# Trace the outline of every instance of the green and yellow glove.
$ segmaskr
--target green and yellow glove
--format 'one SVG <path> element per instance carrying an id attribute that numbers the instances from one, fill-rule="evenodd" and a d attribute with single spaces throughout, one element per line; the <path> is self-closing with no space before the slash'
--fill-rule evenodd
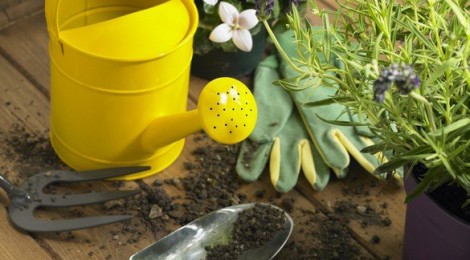
<path id="1" fill-rule="evenodd" d="M 236 167 L 238 175 L 246 181 L 256 181 L 264 170 L 269 160 L 269 166 L 271 181 L 276 190 L 280 192 L 286 192 L 290 190 L 296 185 L 301 169 L 308 180 L 315 189 L 320 190 L 325 186 L 329 179 L 329 169 L 310 141 L 308 134 L 288 92 L 279 86 L 274 86 L 273 82 L 279 79 L 278 64 L 275 56 L 270 56 L 260 63 L 255 73 L 254 86 L 254 94 L 258 108 L 258 118 L 256 126 L 249 138 L 242 143 Z"/>
<path id="2" fill-rule="evenodd" d="M 304 174 L 314 189 L 321 190 L 327 185 L 330 177 L 330 168 L 340 179 L 347 176 L 351 155 L 369 172 L 379 178 L 385 178 L 385 175 L 377 175 L 373 173 L 377 166 L 385 162 L 386 158 L 381 154 L 372 155 L 360 152 L 363 148 L 373 144 L 370 132 L 360 127 L 333 125 L 325 121 L 355 121 L 346 108 L 342 105 L 335 103 L 323 106 L 307 107 L 305 103 L 314 102 L 333 97 L 338 87 L 332 83 L 290 92 L 272 83 L 281 78 L 295 78 L 298 74 L 283 60 L 279 65 L 275 58 L 271 56 L 261 63 L 255 74 L 255 86 L 254 93 L 259 109 L 259 118 L 255 129 L 248 139 L 242 143 L 236 168 L 239 176 L 246 181 L 253 181 L 259 178 L 268 162 L 272 182 L 276 190 L 282 192 L 287 192 L 296 185 L 301 167 Z M 292 32 L 288 31 L 279 35 L 278 40 L 288 56 L 295 60 L 298 54 L 294 38 Z M 324 58 L 320 57 L 320 62 L 325 62 Z"/>
<path id="3" fill-rule="evenodd" d="M 324 84 L 314 87 L 308 87 L 302 90 L 291 92 L 291 96 L 308 131 L 310 137 L 325 163 L 332 169 L 339 178 L 343 178 L 347 175 L 351 154 L 361 166 L 370 173 L 373 173 L 377 166 L 385 162 L 386 158 L 381 154 L 372 155 L 367 153 L 362 153 L 361 150 L 366 147 L 373 144 L 372 140 L 363 135 L 364 131 L 360 131 L 355 127 L 332 124 L 325 121 L 354 121 L 345 106 L 336 103 L 320 106 L 309 107 L 304 104 L 319 101 L 333 97 L 339 85 L 330 84 Z M 291 59 L 295 60 L 299 55 L 293 34 L 290 30 L 278 35 L 278 40 L 282 48 Z M 299 74 L 290 67 L 287 62 L 283 61 L 280 64 L 280 71 L 283 79 L 296 78 Z M 314 43 L 323 39 L 320 34 L 318 39 L 313 39 Z M 326 62 L 325 57 L 319 57 L 320 62 Z M 374 176 L 381 178 L 386 177 L 374 174 Z M 320 29 L 312 28 L 314 31 Z"/>

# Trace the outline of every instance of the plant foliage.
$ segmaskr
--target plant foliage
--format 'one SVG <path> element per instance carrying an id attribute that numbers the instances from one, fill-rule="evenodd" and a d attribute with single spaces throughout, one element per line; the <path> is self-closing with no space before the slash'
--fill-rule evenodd
<path id="1" fill-rule="evenodd" d="M 322 19 L 323 30 L 311 30 L 307 20 L 295 9 L 289 16 L 289 27 L 294 33 L 298 48 L 298 59 L 292 60 L 288 57 L 283 57 L 301 74 L 298 78 L 282 80 L 278 83 L 288 89 L 293 91 L 307 87 L 301 79 L 314 76 L 322 80 L 315 85 L 325 84 L 332 79 L 339 85 L 336 95 L 319 103 L 306 105 L 322 105 L 334 102 L 342 103 L 359 116 L 363 125 L 367 125 L 377 138 L 377 143 L 363 151 L 373 153 L 381 151 L 391 155 L 388 162 L 378 168 L 377 173 L 387 172 L 405 165 L 424 164 L 428 170 L 415 190 L 409 194 L 407 200 L 413 199 L 421 193 L 453 181 L 462 187 L 470 194 L 470 49 L 470 0 L 406 0 L 399 2 L 383 0 L 354 0 L 338 1 L 339 9 L 335 11 L 320 10 L 314 1 L 309 0 L 311 11 Z M 392 82 L 390 89 L 383 93 L 383 102 L 374 102 L 374 83 L 380 78 L 382 70 L 398 65 L 409 65 L 421 81 L 419 87 L 403 91 L 397 82 Z M 342 65 L 334 67 L 319 62 L 319 53 L 330 59 L 337 59 Z M 274 34 L 268 29 L 271 37 L 275 39 Z M 321 41 L 311 41 L 320 37 Z M 277 46 L 282 56 L 283 51 Z"/>

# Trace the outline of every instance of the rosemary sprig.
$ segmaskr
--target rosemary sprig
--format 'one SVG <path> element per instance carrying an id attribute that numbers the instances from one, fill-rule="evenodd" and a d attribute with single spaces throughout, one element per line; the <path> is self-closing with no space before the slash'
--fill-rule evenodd
<path id="1" fill-rule="evenodd" d="M 389 162 L 379 167 L 378 171 L 389 170 L 408 164 L 423 163 L 429 170 L 415 190 L 406 199 L 413 199 L 424 191 L 432 189 L 450 180 L 457 183 L 466 190 L 470 197 L 470 51 L 470 13 L 468 0 L 408 0 L 398 3 L 394 1 L 364 0 L 337 1 L 339 8 L 336 12 L 319 9 L 314 0 L 309 0 L 310 11 L 321 18 L 324 30 L 310 30 L 309 21 L 294 8 L 288 16 L 288 28 L 294 33 L 299 55 L 297 60 L 281 55 L 300 75 L 298 79 L 289 79 L 289 84 L 281 84 L 284 88 L 295 91 L 310 86 L 305 84 L 306 74 L 318 78 L 314 86 L 331 82 L 332 77 L 338 85 L 337 94 L 326 100 L 307 105 L 324 105 L 333 102 L 341 103 L 360 116 L 377 138 L 378 142 L 366 151 L 374 153 L 379 150 L 392 155 Z M 382 71 L 407 65 L 421 82 L 408 81 L 409 72 L 395 71 L 401 78 L 392 77 L 382 82 L 380 93 L 377 87 Z M 334 67 L 318 62 L 318 55 L 339 60 L 342 66 Z M 275 35 L 271 34 L 271 38 L 276 42 Z M 282 55 L 281 46 L 276 45 Z M 312 42 L 314 38 L 323 40 Z M 374 95 L 379 102 L 374 102 Z"/>

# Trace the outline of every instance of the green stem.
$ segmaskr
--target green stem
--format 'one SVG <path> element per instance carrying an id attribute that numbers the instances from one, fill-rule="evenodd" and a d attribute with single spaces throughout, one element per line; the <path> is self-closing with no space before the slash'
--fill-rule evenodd
<path id="1" fill-rule="evenodd" d="M 340 78 L 330 75 L 326 73 L 322 75 L 324 79 L 329 79 L 334 81 L 339 84 L 344 88 L 347 89 L 348 85 Z"/>
<path id="2" fill-rule="evenodd" d="M 437 48 L 439 53 L 439 57 L 443 57 L 444 55 L 442 47 L 441 39 L 439 33 L 438 28 L 441 28 L 436 24 L 435 13 L 434 4 L 430 4 L 430 16 L 432 27 L 432 31 L 435 37 L 435 41 L 437 45 Z"/>
<path id="3" fill-rule="evenodd" d="M 305 74 L 305 71 L 300 68 L 292 61 L 284 50 L 281 46 L 267 21 L 265 20 L 262 21 L 272 41 L 282 58 L 288 63 L 291 68 L 298 72 L 302 74 Z"/>
<path id="4" fill-rule="evenodd" d="M 432 106 L 430 102 L 425 98 L 421 95 L 414 91 L 413 91 L 408 94 L 412 97 L 412 98 L 419 102 L 421 102 L 424 104 L 426 111 L 426 116 L 428 120 L 432 131 L 436 130 L 436 126 L 434 120 L 434 119 L 432 111 Z"/>

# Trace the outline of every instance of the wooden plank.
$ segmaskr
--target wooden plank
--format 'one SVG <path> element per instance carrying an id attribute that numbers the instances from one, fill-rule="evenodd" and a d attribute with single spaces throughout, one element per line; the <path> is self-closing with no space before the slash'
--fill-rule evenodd
<path id="1" fill-rule="evenodd" d="M 0 252 L 1 258 L 6 260 L 11 259 L 51 259 L 51 255 L 50 255 L 32 238 L 28 234 L 22 233 L 15 229 L 11 225 L 8 221 L 8 213 L 4 207 L 0 207 L 0 220 L 1 218 L 0 227 L 1 232 L 0 237 Z"/>
<path id="2" fill-rule="evenodd" d="M 44 111 L 48 108 L 46 100 L 41 94 L 37 93 L 32 85 L 2 57 L 0 57 L 0 88 L 2 93 L 0 96 L 0 134 L 7 130 L 11 125 L 20 121 L 29 124 L 39 131 L 44 130 L 44 125 L 47 125 L 47 115 L 38 114 L 39 111 Z M 8 219 L 8 214 L 4 206 L 0 207 L 0 254 L 2 259 L 49 259 L 51 256 L 36 243 L 28 234 L 22 233 L 12 227 Z M 11 164 L 6 158 L 0 158 L 0 168 L 3 175 L 8 177 Z M 1 204 L 6 206 L 8 201 L 6 193 L 2 191 L 0 192 Z M 27 104 L 27 108 L 23 106 L 23 102 Z M 0 145 L 0 150 L 4 149 Z"/>
<path id="3" fill-rule="evenodd" d="M 7 13 L 5 13 L 1 11 L 0 12 L 0 28 L 2 28 L 6 26 L 7 26 L 7 25 L 9 22 L 9 20 L 6 14 Z"/>
<path id="4" fill-rule="evenodd" d="M 48 46 L 48 37 L 45 20 L 44 13 L 42 12 L 20 21 L 9 27 L 0 31 L 0 53 L 3 55 L 12 63 L 37 87 L 43 92 L 47 93 L 45 90 L 49 88 L 49 69 Z"/>
<path id="5" fill-rule="evenodd" d="M 46 131 L 48 124 L 48 109 L 49 111 L 48 101 L 41 93 L 34 91 L 34 87 L 5 60 L 2 57 L 1 64 L 2 69 L 0 72 L 1 82 L 0 86 L 2 93 L 0 97 L 0 112 L 2 115 L 3 124 L 0 124 L 0 129 L 4 130 L 8 130 L 14 122 L 19 122 L 33 126 L 30 128 L 40 132 Z"/>
<path id="6" fill-rule="evenodd" d="M 44 1 L 40 0 L 41 1 L 35 0 L 27 0 L 15 5 L 13 5 L 5 9 L 6 14 L 7 14 L 10 19 L 10 20 L 14 20 L 19 19 L 27 15 L 36 11 L 44 9 Z"/>

